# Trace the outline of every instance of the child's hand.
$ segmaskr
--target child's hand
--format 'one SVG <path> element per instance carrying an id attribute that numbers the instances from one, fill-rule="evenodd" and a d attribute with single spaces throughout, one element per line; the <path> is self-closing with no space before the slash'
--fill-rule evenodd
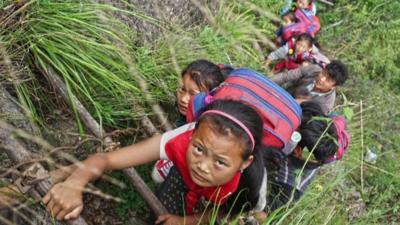
<path id="1" fill-rule="evenodd" d="M 82 193 L 82 188 L 79 188 L 71 182 L 66 181 L 62 183 L 56 184 L 45 196 L 42 201 L 47 205 L 46 209 L 51 215 L 59 220 L 65 220 L 74 219 L 78 217 L 81 212 L 83 208 Z"/>
<path id="2" fill-rule="evenodd" d="M 264 65 L 267 69 L 269 65 L 270 65 L 271 61 L 271 60 L 267 58 L 264 63 Z"/>
<path id="3" fill-rule="evenodd" d="M 275 72 L 269 68 L 271 67 L 269 67 L 272 61 L 273 60 L 267 59 L 266 59 L 264 63 L 263 68 L 265 69 L 267 76 L 273 76 L 271 75 Z"/>
<path id="4" fill-rule="evenodd" d="M 170 225 L 184 225 L 185 223 L 184 218 L 176 215 L 169 214 L 166 214 L 159 216 L 155 223 L 157 224 Z"/>
<path id="5" fill-rule="evenodd" d="M 267 58 L 264 62 L 263 68 L 268 72 L 270 72 L 269 66 L 271 62 L 272 61 L 268 59 Z"/>
<path id="6" fill-rule="evenodd" d="M 73 165 L 65 166 L 60 168 L 49 172 L 49 173 L 51 180 L 54 184 L 62 182 L 66 180 L 77 167 L 76 165 L 72 164 Z"/>

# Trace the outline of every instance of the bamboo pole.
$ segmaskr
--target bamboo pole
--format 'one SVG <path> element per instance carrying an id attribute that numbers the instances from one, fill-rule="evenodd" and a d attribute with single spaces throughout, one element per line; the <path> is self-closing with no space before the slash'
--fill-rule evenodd
<path id="1" fill-rule="evenodd" d="M 75 106 L 77 110 L 79 113 L 80 118 L 87 127 L 96 137 L 101 138 L 102 138 L 104 134 L 104 130 L 103 129 L 93 118 L 87 110 L 83 105 L 76 97 L 72 95 L 70 96 L 66 87 L 62 80 L 61 80 L 52 67 L 48 67 L 44 74 L 49 81 L 56 90 L 57 93 L 61 95 L 64 100 L 69 104 Z M 111 139 L 107 140 L 111 142 Z"/>
<path id="2" fill-rule="evenodd" d="M 68 94 L 67 89 L 65 85 L 61 80 L 52 67 L 48 66 L 44 74 L 54 87 L 64 99 L 68 103 L 73 104 L 69 101 L 73 101 L 73 103 L 77 108 L 77 110 L 82 120 L 86 126 L 96 137 L 101 138 L 103 137 L 104 131 L 103 129 L 80 102 L 76 97 Z M 160 201 L 157 198 L 148 187 L 134 168 L 128 168 L 123 170 L 124 174 L 128 177 L 132 184 L 136 187 L 138 191 L 146 202 L 157 216 L 167 213 L 167 211 Z M 146 116 L 142 121 L 142 125 L 144 125 L 148 133 L 153 134 L 157 131 L 154 126 Z M 110 137 L 105 143 L 106 147 L 109 145 L 113 145 L 113 142 Z"/>

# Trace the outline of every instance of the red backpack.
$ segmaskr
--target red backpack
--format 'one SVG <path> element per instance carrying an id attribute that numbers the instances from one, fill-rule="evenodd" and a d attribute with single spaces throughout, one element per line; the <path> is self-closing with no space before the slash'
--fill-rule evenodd
<path id="1" fill-rule="evenodd" d="M 291 24 L 283 28 L 282 33 L 282 38 L 284 42 L 286 42 L 290 41 L 290 39 L 294 37 L 302 34 L 307 32 L 307 24 L 300 22 L 296 22 L 298 23 Z M 313 35 L 312 37 L 314 37 Z"/>
<path id="2" fill-rule="evenodd" d="M 196 95 L 191 98 L 186 116 L 187 122 L 191 122 L 200 116 L 201 110 L 205 105 L 216 99 L 228 99 L 239 100 L 246 103 L 254 108 L 259 114 L 263 121 L 264 132 L 262 141 L 266 145 L 283 149 L 290 139 L 293 132 L 297 129 L 301 122 L 301 109 L 299 105 L 289 93 L 265 76 L 253 70 L 245 68 L 240 68 L 230 72 L 226 79 L 220 86 L 208 93 L 203 92 Z"/>
<path id="3" fill-rule="evenodd" d="M 306 32 L 308 33 L 314 38 L 319 31 L 321 27 L 319 18 L 315 15 L 311 11 L 299 8 L 298 7 L 295 11 L 296 18 L 299 20 L 299 23 L 303 23 L 306 28 Z"/>
<path id="4" fill-rule="evenodd" d="M 323 163 L 329 163 L 340 160 L 348 150 L 350 143 L 350 136 L 347 130 L 347 123 L 345 117 L 336 115 L 334 114 L 330 114 L 332 115 L 328 115 L 332 118 L 334 124 L 337 136 L 337 139 L 338 149 L 334 156 L 332 156 L 325 160 Z"/>
<path id="5" fill-rule="evenodd" d="M 299 8 L 295 10 L 295 15 L 298 20 L 298 22 L 287 26 L 283 28 L 282 35 L 282 39 L 286 42 L 287 42 L 293 37 L 297 36 L 301 34 L 306 33 L 310 34 L 311 37 L 315 38 L 316 34 L 319 32 L 320 28 L 321 27 L 319 18 L 312 13 L 312 11 Z"/>

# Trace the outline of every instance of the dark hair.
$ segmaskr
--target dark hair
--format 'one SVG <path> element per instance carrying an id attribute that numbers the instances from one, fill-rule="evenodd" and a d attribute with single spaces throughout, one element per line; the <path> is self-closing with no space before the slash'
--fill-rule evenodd
<path id="1" fill-rule="evenodd" d="M 296 99 L 300 98 L 304 98 L 311 99 L 312 97 L 311 93 L 310 92 L 307 87 L 301 86 L 300 86 L 296 88 L 293 93 L 293 97 Z"/>
<path id="2" fill-rule="evenodd" d="M 301 105 L 303 112 L 302 117 L 302 121 L 299 130 L 300 131 L 302 138 L 298 145 L 303 148 L 306 147 L 310 151 L 314 148 L 313 154 L 318 161 L 322 162 L 329 157 L 333 156 L 336 152 L 338 148 L 335 140 L 337 140 L 337 136 L 335 127 L 328 118 L 323 112 L 319 104 L 312 101 L 301 103 Z M 325 129 L 326 131 L 325 135 L 324 133 Z"/>
<path id="3" fill-rule="evenodd" d="M 238 101 L 232 100 L 227 100 L 219 99 L 214 101 L 203 109 L 203 113 L 209 110 L 218 110 L 226 113 L 232 116 L 243 123 L 243 125 L 247 127 L 252 134 L 256 144 L 261 142 L 263 128 L 262 125 L 262 121 L 259 115 L 254 109 L 247 105 Z M 209 121 L 212 129 L 216 132 L 222 135 L 229 135 L 241 140 L 244 151 L 242 156 L 245 161 L 253 152 L 251 139 L 243 129 L 238 125 L 234 122 L 220 115 L 216 114 L 208 114 L 204 116 L 201 116 L 196 126 L 203 121 Z"/>
<path id="4" fill-rule="evenodd" d="M 230 73 L 234 70 L 234 67 L 230 66 L 232 65 L 226 64 L 218 64 L 218 66 L 220 69 L 220 70 L 224 77 L 224 79 L 228 77 Z"/>
<path id="5" fill-rule="evenodd" d="M 320 44 L 317 36 L 316 35 L 313 39 L 313 45 L 319 49 L 319 51 L 325 50 L 322 48 L 324 47 L 320 45 L 322 44 Z"/>
<path id="6" fill-rule="evenodd" d="M 347 67 L 345 64 L 338 60 L 332 60 L 326 67 L 326 69 L 330 78 L 335 81 L 335 85 L 337 85 L 339 86 L 344 84 L 348 77 L 348 72 Z"/>
<path id="7" fill-rule="evenodd" d="M 289 11 L 282 15 L 282 19 L 284 17 L 288 17 L 290 21 L 294 21 L 292 22 L 296 23 L 298 22 L 298 20 L 294 12 L 295 11 L 290 10 Z"/>
<path id="8" fill-rule="evenodd" d="M 185 75 L 189 75 L 190 77 L 200 88 L 204 88 L 208 91 L 216 87 L 221 83 L 224 81 L 224 77 L 219 67 L 213 63 L 209 61 L 202 59 L 198 60 L 196 60 L 189 64 L 181 73 L 182 77 Z"/>
<path id="9" fill-rule="evenodd" d="M 230 100 L 215 100 L 204 108 L 203 112 L 210 110 L 217 110 L 222 111 L 232 116 L 243 123 L 250 131 L 255 141 L 255 147 L 253 151 L 251 141 L 246 132 L 242 128 L 232 121 L 222 116 L 215 114 L 208 114 L 200 118 L 197 124 L 199 124 L 203 121 L 209 121 L 212 129 L 223 135 L 232 135 L 237 139 L 242 141 L 242 146 L 244 146 L 244 153 L 242 156 L 244 160 L 248 159 L 250 155 L 253 155 L 254 159 L 250 166 L 245 169 L 242 174 L 237 191 L 233 195 L 229 197 L 228 201 L 224 208 L 232 213 L 236 214 L 243 210 L 247 211 L 253 208 L 257 203 L 259 196 L 259 190 L 261 186 L 264 174 L 264 164 L 263 157 L 264 147 L 261 142 L 263 129 L 263 124 L 261 119 L 257 112 L 254 109 L 247 105 L 238 101 Z"/>
<path id="10" fill-rule="evenodd" d="M 305 41 L 309 43 L 309 46 L 312 46 L 314 42 L 314 40 L 310 34 L 306 33 L 303 33 L 301 34 L 296 37 L 296 41 Z"/>

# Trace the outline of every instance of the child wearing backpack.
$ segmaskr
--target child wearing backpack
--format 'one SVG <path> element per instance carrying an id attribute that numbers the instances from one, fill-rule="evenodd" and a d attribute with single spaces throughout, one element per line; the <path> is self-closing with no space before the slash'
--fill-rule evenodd
<path id="1" fill-rule="evenodd" d="M 294 9 L 298 8 L 306 10 L 311 14 L 315 16 L 317 12 L 317 6 L 315 1 L 311 0 L 296 0 L 296 3 L 294 7 L 293 4 L 293 0 L 286 0 L 285 6 L 282 9 L 280 13 L 280 15 L 283 15 L 294 8 Z"/>
<path id="2" fill-rule="evenodd" d="M 346 129 L 346 122 L 343 117 L 334 115 L 325 116 L 318 103 L 310 102 L 305 102 L 301 104 L 303 110 L 302 121 L 299 130 L 301 136 L 301 140 L 297 146 L 289 156 L 283 160 L 279 159 L 275 160 L 278 164 L 278 168 L 275 174 L 272 175 L 271 187 L 271 191 L 268 198 L 268 211 L 272 211 L 284 205 L 289 202 L 294 202 L 298 201 L 313 179 L 320 168 L 324 165 L 341 159 L 348 149 L 350 139 Z M 314 159 L 307 161 L 303 156 L 303 151 L 307 149 L 313 155 Z"/>
<path id="3" fill-rule="evenodd" d="M 316 6 L 314 1 L 310 0 L 298 0 L 296 6 L 297 7 L 292 7 L 292 1 L 290 0 L 284 8 L 281 13 L 282 16 L 291 15 L 293 12 L 296 22 L 293 22 L 289 25 L 283 26 L 281 30 L 277 34 L 280 45 L 284 45 L 286 42 L 290 41 L 290 39 L 303 33 L 307 33 L 313 38 L 315 38 L 321 27 L 320 21 L 316 14 Z"/>
<path id="4" fill-rule="evenodd" d="M 330 62 L 328 58 L 322 54 L 319 50 L 313 43 L 313 39 L 308 33 L 303 33 L 297 37 L 289 40 L 285 45 L 274 51 L 269 54 L 266 58 L 265 66 L 268 66 L 272 61 L 281 60 L 280 62 L 275 65 L 273 72 L 276 73 L 280 72 L 285 69 L 290 70 L 298 68 L 301 64 L 314 63 L 319 65 L 324 68 Z"/>
<path id="5" fill-rule="evenodd" d="M 177 95 L 177 103 L 179 114 L 178 118 L 175 123 L 176 127 L 183 126 L 186 122 L 186 113 L 191 96 L 195 95 L 201 92 L 207 93 L 216 87 L 223 82 L 224 78 L 223 72 L 218 65 L 203 59 L 192 61 L 181 73 L 182 84 L 177 90 L 176 97 Z M 155 164 L 152 173 L 152 178 L 156 183 L 160 183 L 164 181 L 167 176 L 170 169 L 173 165 L 172 161 L 166 160 L 158 160 Z"/>
<path id="6" fill-rule="evenodd" d="M 306 30 L 304 26 L 295 26 L 298 21 L 294 12 L 290 10 L 283 14 L 282 17 L 283 22 L 279 29 L 277 30 L 276 35 L 277 36 L 276 41 L 277 46 L 283 46 L 290 38 L 300 34 L 306 32 Z"/>
<path id="7" fill-rule="evenodd" d="M 307 10 L 309 13 L 315 16 L 317 12 L 317 6 L 314 0 L 297 0 L 296 3 L 297 3 L 297 7 L 295 8 L 300 9 Z"/>
<path id="8" fill-rule="evenodd" d="M 172 214 L 161 215 L 155 223 L 174 224 L 195 224 L 206 222 L 209 218 L 209 211 L 202 217 L 202 205 L 205 201 L 217 206 L 222 205 L 221 210 L 233 210 L 237 212 L 249 210 L 257 204 L 259 197 L 258 189 L 260 189 L 264 174 L 263 154 L 264 148 L 261 142 L 262 130 L 262 121 L 256 111 L 242 103 L 231 100 L 216 100 L 205 108 L 197 122 L 190 123 L 173 130 L 112 152 L 96 154 L 83 161 L 79 167 L 63 182 L 55 185 L 43 199 L 48 211 L 56 218 L 60 220 L 69 220 L 77 217 L 83 209 L 82 192 L 86 185 L 106 171 L 136 166 L 161 158 L 173 161 L 175 165 L 169 174 L 161 189 L 160 200 Z"/>
<path id="9" fill-rule="evenodd" d="M 325 68 L 321 68 L 319 65 L 311 64 L 313 65 L 301 66 L 296 69 L 279 73 L 271 77 L 271 80 L 283 87 L 294 96 L 299 89 L 308 91 L 309 97 L 314 101 L 319 103 L 324 113 L 327 114 L 333 109 L 336 96 L 336 88 L 343 85 L 349 76 L 347 66 L 342 62 L 338 60 L 332 60 Z"/>
<path id="10" fill-rule="evenodd" d="M 178 110 L 180 114 L 176 122 L 176 127 L 183 126 L 186 122 L 185 117 L 190 97 L 200 92 L 208 92 L 216 87 L 224 81 L 224 77 L 218 65 L 203 59 L 192 61 L 181 73 L 182 84 L 177 90 L 176 97 L 177 95 L 177 102 Z"/>

